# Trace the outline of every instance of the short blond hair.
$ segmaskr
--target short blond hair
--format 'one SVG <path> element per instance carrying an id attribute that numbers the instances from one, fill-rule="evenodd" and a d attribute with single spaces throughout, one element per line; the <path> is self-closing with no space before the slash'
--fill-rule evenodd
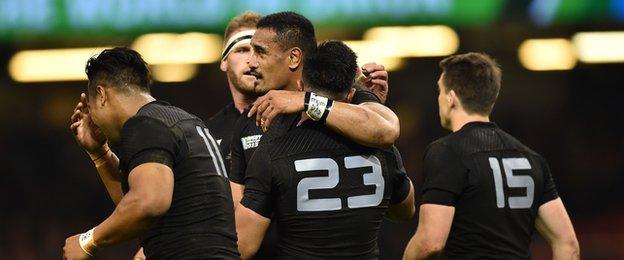
<path id="1" fill-rule="evenodd" d="M 256 28 L 257 23 L 262 17 L 261 15 L 255 12 L 251 11 L 245 11 L 245 12 L 233 18 L 228 24 L 225 30 L 224 38 L 226 42 L 230 36 L 236 31 L 242 28 Z"/>

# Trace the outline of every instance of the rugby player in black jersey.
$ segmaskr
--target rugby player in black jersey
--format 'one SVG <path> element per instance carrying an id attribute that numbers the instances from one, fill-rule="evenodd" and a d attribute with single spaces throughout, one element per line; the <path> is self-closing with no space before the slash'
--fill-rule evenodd
<path id="1" fill-rule="evenodd" d="M 397 220 L 410 219 L 414 212 L 413 187 L 405 172 L 396 171 L 401 163 L 392 151 L 367 147 L 346 138 L 323 123 L 327 116 L 323 106 L 331 106 L 332 100 L 350 102 L 356 90 L 352 86 L 357 70 L 356 55 L 343 43 L 335 40 L 320 44 L 316 52 L 306 56 L 300 88 L 307 93 L 310 109 L 303 113 L 298 126 L 284 134 L 268 141 L 258 148 L 250 162 L 245 180 L 244 196 L 236 211 L 237 230 L 240 238 L 239 249 L 244 259 L 252 257 L 260 244 L 271 220 L 278 226 L 278 259 L 374 259 L 378 256 L 377 235 L 384 215 Z"/>
<path id="2" fill-rule="evenodd" d="M 263 17 L 259 22 L 251 43 L 253 50 L 249 63 L 250 73 L 256 77 L 254 91 L 260 93 L 268 93 L 258 99 L 251 111 L 250 116 L 257 110 L 262 117 L 270 120 L 263 120 L 259 118 L 241 118 L 234 130 L 232 145 L 232 169 L 229 175 L 230 181 L 240 185 L 233 185 L 234 198 L 236 202 L 242 196 L 243 182 L 247 165 L 263 135 L 263 128 L 268 130 L 272 120 L 277 114 L 271 114 L 272 108 L 277 106 L 269 102 L 277 96 L 294 106 L 296 110 L 281 111 L 291 114 L 303 111 L 304 93 L 298 90 L 298 83 L 301 79 L 304 57 L 316 49 L 316 40 L 312 23 L 307 18 L 292 12 L 280 12 Z M 390 147 L 399 136 L 399 119 L 390 109 L 380 104 L 378 96 L 385 97 L 387 90 L 387 73 L 382 65 L 371 63 L 363 66 L 362 70 L 368 75 L 365 86 L 376 94 L 365 91 L 357 91 L 353 101 L 358 100 L 358 104 L 350 104 L 346 102 L 335 102 L 326 122 L 329 127 L 358 143 L 373 147 Z M 287 90 L 276 92 L 273 90 Z"/>
<path id="3" fill-rule="evenodd" d="M 281 38 L 270 46 L 273 55 L 278 54 L 278 56 L 272 56 L 272 65 L 288 70 L 285 74 L 277 70 L 266 70 L 262 75 L 258 74 L 258 66 L 247 66 L 244 75 L 252 74 L 262 79 L 277 80 L 271 82 L 284 82 L 285 77 L 294 80 L 287 84 L 281 83 L 274 85 L 269 84 L 262 87 L 252 86 L 251 96 L 265 94 L 268 89 L 275 88 L 279 89 L 286 88 L 296 88 L 296 79 L 300 78 L 302 63 L 301 59 L 304 53 L 315 48 L 316 44 L 313 26 L 306 18 L 289 12 L 272 15 L 260 22 L 260 29 L 283 27 L 288 24 L 285 30 L 280 31 Z M 232 162 L 229 177 L 231 181 L 234 201 L 238 202 L 242 196 L 244 174 L 247 163 L 250 159 L 264 134 L 262 130 L 255 122 L 255 118 L 245 118 L 239 120 L 232 133 L 233 139 L 231 143 L 231 154 Z M 368 100 L 378 101 L 375 95 L 384 96 L 387 89 L 387 74 L 380 65 L 371 63 L 363 65 L 362 70 L 370 74 L 368 85 L 375 94 L 364 91 L 358 91 L 356 99 L 361 103 Z M 255 259 L 273 259 L 275 234 L 274 226 L 269 231 Z M 284 61 L 279 59 L 288 57 L 290 62 L 297 60 L 295 67 L 292 71 L 286 63 L 278 63 Z M 297 47 L 297 56 L 288 56 L 290 48 L 281 48 L 285 46 Z M 371 126 L 379 125 L 384 122 L 375 121 L 378 117 L 370 122 Z M 339 125 L 341 124 L 331 120 L 330 125 Z M 338 116 L 338 118 L 344 120 L 346 113 Z M 384 130 L 384 126 L 380 126 L 380 131 Z M 285 132 L 290 127 L 283 127 Z M 273 44 L 280 44 L 279 47 Z M 228 40 L 233 42 L 237 40 Z M 398 120 L 396 126 L 398 129 Z"/>
<path id="4" fill-rule="evenodd" d="M 529 245 L 535 229 L 551 244 L 554 259 L 579 259 L 579 247 L 571 221 L 558 194 L 547 163 L 544 158 L 501 129 L 489 119 L 501 86 L 501 71 L 497 63 L 485 54 L 469 53 L 449 57 L 440 62 L 442 73 L 438 82 L 438 100 L 441 125 L 453 133 L 430 144 L 426 151 L 424 162 L 425 181 L 423 185 L 418 227 L 405 252 L 404 259 L 519 259 L 531 259 Z"/>
<path id="5" fill-rule="evenodd" d="M 109 194 L 117 206 L 114 212 L 103 222 L 86 232 L 67 239 L 64 248 L 64 259 L 86 259 L 100 249 L 138 237 L 148 259 L 240 259 L 237 249 L 232 200 L 228 180 L 224 177 L 225 169 L 215 141 L 200 119 L 178 108 L 154 99 L 150 94 L 150 79 L 147 65 L 136 51 L 125 48 L 106 49 L 88 61 L 86 68 L 88 79 L 88 97 L 83 93 L 72 117 L 71 128 L 78 142 L 90 155 Z M 118 148 L 119 159 L 109 148 L 108 143 Z"/>
<path id="6" fill-rule="evenodd" d="M 226 74 L 229 88 L 232 98 L 232 102 L 226 106 L 213 116 L 206 122 L 211 134 L 216 138 L 219 145 L 224 156 L 226 167 L 229 171 L 231 158 L 230 151 L 230 146 L 232 139 L 232 133 L 236 123 L 241 116 L 244 110 L 250 106 L 260 93 L 254 92 L 254 85 L 255 77 L 249 74 L 250 70 L 247 64 L 252 51 L 250 43 L 252 37 L 255 31 L 257 22 L 261 19 L 261 15 L 248 11 L 240 15 L 233 18 L 226 27 L 224 36 L 225 42 L 220 65 L 220 69 Z"/>

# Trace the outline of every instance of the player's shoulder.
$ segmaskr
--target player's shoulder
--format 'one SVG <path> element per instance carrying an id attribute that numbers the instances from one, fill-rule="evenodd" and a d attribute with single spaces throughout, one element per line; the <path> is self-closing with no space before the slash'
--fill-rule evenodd
<path id="1" fill-rule="evenodd" d="M 501 129 L 499 129 L 499 131 L 501 135 L 503 139 L 504 138 L 511 148 L 522 152 L 530 155 L 538 157 L 543 160 L 543 157 L 538 153 L 523 143 L 515 137 L 512 135 Z"/>
<path id="2" fill-rule="evenodd" d="M 237 133 L 244 134 L 247 132 L 261 132 L 261 131 L 260 127 L 256 126 L 256 118 L 255 116 L 249 117 L 247 116 L 248 110 L 245 110 L 241 115 L 236 121 L 234 124 L 234 128 L 233 131 Z"/>
<path id="3" fill-rule="evenodd" d="M 168 127 L 175 125 L 181 121 L 188 120 L 199 120 L 199 118 L 194 115 L 189 113 L 182 109 L 163 101 L 154 101 L 147 104 L 140 109 L 137 113 L 135 117 L 145 117 L 155 119 L 160 121 Z"/>
<path id="4" fill-rule="evenodd" d="M 217 126 L 221 124 L 228 124 L 235 123 L 240 115 L 235 107 L 233 103 L 230 103 L 221 109 L 215 114 L 209 118 L 206 122 L 209 127 L 212 126 Z M 233 119 L 236 119 L 235 122 L 228 122 Z"/>
<path id="5" fill-rule="evenodd" d="M 446 146 L 459 156 L 469 156 L 478 153 L 508 150 L 514 150 L 522 153 L 541 157 L 540 155 L 525 145 L 513 136 L 500 128 L 494 122 L 472 122 L 467 124 L 458 131 L 439 139 L 433 143 L 437 146 Z"/>

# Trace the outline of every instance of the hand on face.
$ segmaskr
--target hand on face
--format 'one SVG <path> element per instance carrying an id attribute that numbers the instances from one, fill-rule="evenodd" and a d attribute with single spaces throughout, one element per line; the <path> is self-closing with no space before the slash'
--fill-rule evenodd
<path id="1" fill-rule="evenodd" d="M 87 152 L 91 154 L 100 152 L 107 141 L 101 130 L 93 121 L 90 114 L 86 94 L 82 93 L 80 97 L 80 101 L 75 108 L 71 118 L 71 123 L 70 128 L 80 146 L 84 148 Z"/>

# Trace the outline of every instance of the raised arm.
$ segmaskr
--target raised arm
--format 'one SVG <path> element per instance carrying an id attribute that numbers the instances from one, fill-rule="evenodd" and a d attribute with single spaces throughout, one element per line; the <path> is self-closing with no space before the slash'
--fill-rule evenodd
<path id="1" fill-rule="evenodd" d="M 121 184 L 121 179 L 119 171 L 119 160 L 115 154 L 111 151 L 104 136 L 98 126 L 92 122 L 87 104 L 86 95 L 82 93 L 79 102 L 75 108 L 71 120 L 70 128 L 80 146 L 88 153 L 96 168 L 101 179 L 114 203 L 117 205 L 123 196 Z"/>
<path id="2" fill-rule="evenodd" d="M 388 75 L 383 66 L 372 63 L 364 66 L 362 70 L 366 76 L 361 80 L 364 87 L 376 95 L 375 102 L 365 102 L 354 104 L 334 101 L 334 104 L 326 119 L 326 124 L 334 130 L 360 144 L 371 147 L 388 148 L 398 139 L 400 132 L 399 119 L 393 111 L 378 102 L 384 103 L 388 92 Z M 297 91 L 273 90 L 258 98 L 249 112 L 248 116 L 256 115 L 257 124 L 267 130 L 276 115 L 299 113 L 304 111 L 305 93 Z"/>
<path id="3" fill-rule="evenodd" d="M 399 119 L 393 111 L 381 104 L 372 102 L 368 102 L 357 105 L 335 101 L 332 110 L 328 115 L 326 123 L 331 129 L 345 136 L 362 145 L 370 147 L 387 148 L 393 145 L 400 135 L 400 128 Z"/>
<path id="4" fill-rule="evenodd" d="M 545 203 L 538 208 L 538 215 L 535 224 L 537 230 L 548 242 L 551 246 L 554 260 L 565 260 L 580 259 L 580 248 L 570 219 L 560 198 L 558 198 Z"/>

